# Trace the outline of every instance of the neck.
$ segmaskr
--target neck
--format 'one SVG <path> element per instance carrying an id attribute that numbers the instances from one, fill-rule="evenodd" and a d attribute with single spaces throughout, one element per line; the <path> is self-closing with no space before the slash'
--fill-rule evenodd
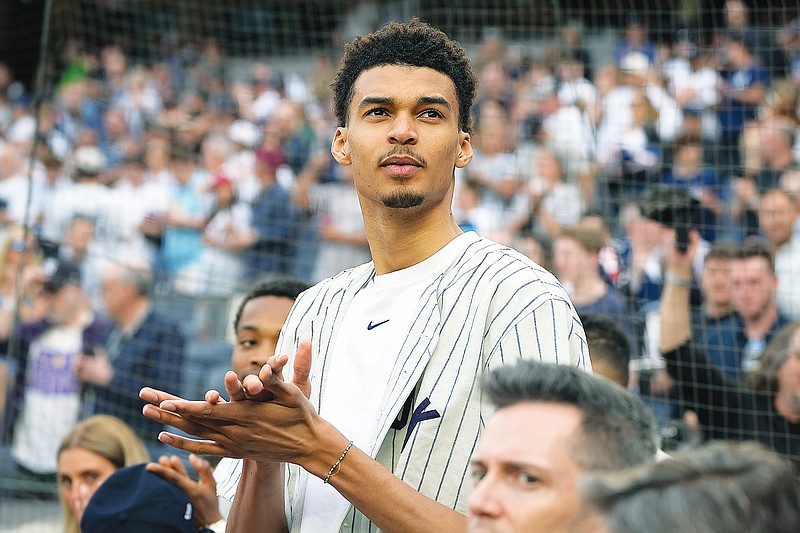
<path id="1" fill-rule="evenodd" d="M 720 318 L 724 317 L 728 315 L 732 312 L 732 307 L 726 303 L 722 304 L 718 304 L 707 302 L 705 308 L 705 313 L 707 317 L 712 318 Z"/>
<path id="2" fill-rule="evenodd" d="M 403 269 L 419 263 L 430 257 L 463 232 L 459 227 L 449 209 L 445 216 L 439 209 L 421 216 L 416 208 L 399 210 L 378 209 L 376 213 L 368 213 L 366 208 L 364 215 L 366 233 L 376 271 L 379 275 Z"/>
<path id="3" fill-rule="evenodd" d="M 777 308 L 773 303 L 761 312 L 756 315 L 747 318 L 743 317 L 744 328 L 745 334 L 748 339 L 754 339 L 763 338 L 778 318 Z"/>
<path id="4" fill-rule="evenodd" d="M 122 330 L 127 332 L 140 318 L 145 313 L 149 306 L 149 302 L 147 298 L 143 297 L 138 297 L 128 306 L 115 317 L 117 324 Z"/>

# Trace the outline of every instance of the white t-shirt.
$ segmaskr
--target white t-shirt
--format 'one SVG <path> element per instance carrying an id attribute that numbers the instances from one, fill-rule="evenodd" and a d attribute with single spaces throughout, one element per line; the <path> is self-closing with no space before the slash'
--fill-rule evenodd
<path id="1" fill-rule="evenodd" d="M 376 385 L 388 382 L 398 353 L 415 318 L 414 314 L 425 289 L 464 249 L 470 240 L 462 235 L 451 242 L 427 260 L 402 270 L 377 276 L 356 296 L 347 311 L 340 330 L 349 334 L 337 336 L 326 384 L 326 393 L 320 406 L 320 415 L 353 441 L 355 446 L 371 455 L 379 447 L 378 422 L 381 418 L 380 407 L 383 403 L 384 388 Z M 301 531 L 309 533 L 323 531 L 344 517 L 350 505 L 332 486 L 323 484 L 323 479 L 311 477 L 307 486 Z"/>
<path id="2" fill-rule="evenodd" d="M 80 407 L 79 383 L 75 375 L 74 364 L 82 346 L 82 331 L 78 328 L 53 327 L 31 344 L 29 351 L 24 402 L 15 426 L 12 453 L 15 461 L 29 470 L 42 474 L 56 472 L 56 453 L 61 441 L 77 421 Z"/>

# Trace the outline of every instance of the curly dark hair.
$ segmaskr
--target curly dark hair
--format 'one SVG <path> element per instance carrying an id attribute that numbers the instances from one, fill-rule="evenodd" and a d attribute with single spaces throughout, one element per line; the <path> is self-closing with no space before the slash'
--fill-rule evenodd
<path id="1" fill-rule="evenodd" d="M 406 65 L 416 67 L 428 67 L 446 75 L 454 82 L 459 108 L 459 125 L 464 132 L 471 133 L 472 127 L 470 112 L 476 91 L 477 81 L 465 49 L 441 31 L 415 17 L 409 23 L 390 23 L 372 33 L 358 37 L 346 45 L 343 56 L 332 84 L 335 112 L 339 126 L 346 126 L 348 121 L 348 109 L 354 93 L 355 82 L 362 72 L 371 68 L 384 65 Z"/>

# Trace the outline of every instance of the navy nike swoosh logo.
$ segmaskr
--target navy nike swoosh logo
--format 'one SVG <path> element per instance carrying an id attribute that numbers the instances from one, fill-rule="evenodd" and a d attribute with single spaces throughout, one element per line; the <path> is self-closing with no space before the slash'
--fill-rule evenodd
<path id="1" fill-rule="evenodd" d="M 388 322 L 390 320 L 388 319 L 381 322 L 374 324 L 372 324 L 371 320 L 367 327 L 367 330 L 371 330 L 379 326 Z"/>

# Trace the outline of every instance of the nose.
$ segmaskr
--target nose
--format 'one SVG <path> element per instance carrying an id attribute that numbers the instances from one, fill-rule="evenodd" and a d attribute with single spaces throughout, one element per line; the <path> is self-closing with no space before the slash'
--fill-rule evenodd
<path id="1" fill-rule="evenodd" d="M 495 517 L 500 515 L 501 511 L 500 498 L 497 497 L 497 489 L 496 482 L 488 475 L 476 483 L 468 500 L 468 515 L 471 517 Z"/>
<path id="2" fill-rule="evenodd" d="M 412 117 L 403 114 L 399 114 L 392 123 L 391 129 L 388 133 L 389 140 L 391 144 L 410 145 L 417 144 L 417 134 Z"/>

